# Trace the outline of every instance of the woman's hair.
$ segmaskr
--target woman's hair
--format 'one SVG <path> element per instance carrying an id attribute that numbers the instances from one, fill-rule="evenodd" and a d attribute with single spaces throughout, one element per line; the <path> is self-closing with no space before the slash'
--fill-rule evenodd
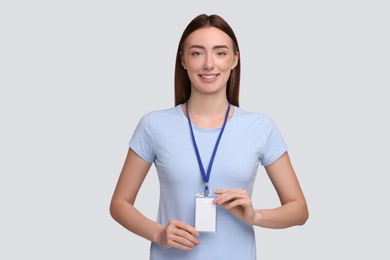
<path id="1" fill-rule="evenodd" d="M 209 16 L 205 14 L 201 14 L 196 17 L 189 23 L 185 29 L 179 42 L 176 59 L 174 83 L 175 85 L 175 106 L 185 103 L 189 99 L 191 92 L 191 83 L 186 70 L 183 67 L 181 61 L 181 53 L 184 42 L 191 33 L 201 28 L 214 27 L 219 29 L 227 34 L 232 39 L 234 47 L 233 49 L 236 53 L 239 51 L 237 39 L 232 29 L 226 21 L 219 16 L 214 14 Z M 240 74 L 240 59 L 238 59 L 237 66 L 233 69 L 227 82 L 226 94 L 229 103 L 238 107 L 239 105 L 239 96 Z"/>

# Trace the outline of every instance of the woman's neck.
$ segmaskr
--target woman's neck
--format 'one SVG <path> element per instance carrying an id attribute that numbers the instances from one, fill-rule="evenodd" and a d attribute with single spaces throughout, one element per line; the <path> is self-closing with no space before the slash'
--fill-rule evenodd
<path id="1" fill-rule="evenodd" d="M 186 115 L 186 105 L 188 105 L 188 109 L 191 119 L 192 123 L 200 127 L 205 128 L 219 128 L 223 123 L 228 105 L 228 101 L 226 96 L 221 97 L 211 96 L 202 96 L 192 95 L 188 101 L 184 106 L 183 104 L 183 110 Z M 231 118 L 234 112 L 234 108 L 231 106 L 229 115 L 229 119 Z"/>
<path id="2" fill-rule="evenodd" d="M 224 115 L 226 111 L 228 105 L 228 101 L 226 97 L 218 97 L 212 96 L 214 97 L 206 96 L 201 97 L 193 95 L 195 96 L 191 96 L 188 102 L 189 109 L 190 115 L 194 115 L 203 117 L 208 118 L 212 118 L 218 116 L 222 114 Z"/>

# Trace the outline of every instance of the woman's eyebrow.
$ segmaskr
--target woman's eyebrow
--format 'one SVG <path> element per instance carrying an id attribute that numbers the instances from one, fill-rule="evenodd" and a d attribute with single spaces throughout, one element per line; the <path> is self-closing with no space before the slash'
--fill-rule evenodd
<path id="1" fill-rule="evenodd" d="M 230 48 L 226 45 L 217 45 L 212 47 L 214 48 L 212 49 L 219 49 L 223 48 L 228 49 Z M 193 45 L 189 46 L 189 49 L 196 48 L 201 49 L 205 49 L 205 47 L 201 45 Z"/>

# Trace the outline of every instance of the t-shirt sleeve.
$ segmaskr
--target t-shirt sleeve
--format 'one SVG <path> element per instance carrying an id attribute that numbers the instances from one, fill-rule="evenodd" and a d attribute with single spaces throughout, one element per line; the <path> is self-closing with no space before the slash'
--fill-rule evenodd
<path id="1" fill-rule="evenodd" d="M 152 132 L 150 120 L 150 116 L 151 115 L 147 114 L 142 117 L 137 126 L 130 141 L 129 142 L 129 147 L 133 150 L 142 158 L 149 163 L 153 163 L 155 157 L 153 147 Z"/>
<path id="2" fill-rule="evenodd" d="M 263 148 L 263 151 L 260 155 L 260 161 L 263 166 L 267 166 L 273 163 L 282 155 L 287 151 L 287 146 L 277 126 L 274 121 L 270 118 L 266 116 L 265 125 L 265 129 L 264 134 L 266 139 L 265 140 Z"/>

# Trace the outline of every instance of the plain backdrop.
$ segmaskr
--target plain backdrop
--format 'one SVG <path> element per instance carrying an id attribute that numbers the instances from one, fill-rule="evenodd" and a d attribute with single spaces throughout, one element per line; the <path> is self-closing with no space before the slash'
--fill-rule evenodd
<path id="1" fill-rule="evenodd" d="M 0 259 L 148 259 L 149 242 L 131 233 L 112 220 L 108 212 L 111 196 L 128 149 L 127 144 L 141 116 L 148 112 L 173 106 L 173 74 L 177 45 L 182 32 L 191 19 L 201 13 L 222 15 L 233 28 L 240 44 L 242 73 L 240 105 L 243 109 L 269 114 L 278 125 L 289 147 L 289 152 L 309 205 L 310 217 L 305 226 L 279 230 L 256 228 L 258 259 L 389 259 L 388 243 L 389 223 L 389 158 L 390 16 L 389 1 L 368 0 L 288 1 L 157 1 L 80 0 L 54 1 L 0 0 Z M 136 205 L 146 216 L 156 219 L 159 189 L 156 172 L 153 166 L 139 194 Z M 278 198 L 263 169 L 259 168 L 252 200 L 256 208 L 278 207 Z"/>

